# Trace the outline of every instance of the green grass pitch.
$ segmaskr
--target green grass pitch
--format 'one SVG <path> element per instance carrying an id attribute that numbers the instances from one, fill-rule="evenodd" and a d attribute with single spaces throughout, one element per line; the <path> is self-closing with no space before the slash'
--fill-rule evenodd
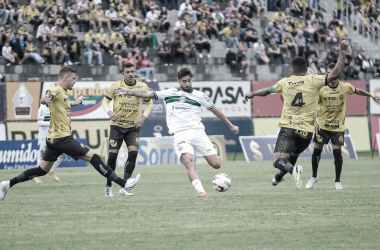
<path id="1" fill-rule="evenodd" d="M 71 169 L 58 169 L 57 173 L 62 182 L 56 183 L 49 176 L 43 177 L 44 184 L 37 184 L 32 181 L 18 185 L 9 191 L 4 201 L 0 202 L 0 249 L 379 249 L 380 241 L 380 160 L 376 159 L 345 160 L 341 179 L 344 189 L 339 191 L 334 188 L 335 171 L 332 160 L 322 160 L 320 164 L 319 181 L 311 191 L 304 188 L 311 175 L 311 163 L 307 161 L 299 162 L 304 168 L 302 189 L 297 191 L 290 176 L 276 188 L 271 185 L 271 180 L 276 172 L 269 162 L 247 163 L 242 161 L 225 163 L 219 171 L 205 165 L 196 166 L 203 184 L 209 195 L 209 198 L 196 198 L 196 192 L 189 181 L 184 167 L 180 165 L 174 166 L 137 166 L 134 175 L 139 173 L 143 176 L 134 191 L 135 197 L 124 197 L 118 194 L 118 187 L 114 185 L 114 198 L 104 198 L 105 180 L 91 167 Z M 232 180 L 232 187 L 225 193 L 219 193 L 213 190 L 211 182 L 214 175 L 220 172 L 228 174 Z M 0 180 L 7 180 L 22 171 L 0 171 Z M 117 168 L 117 174 L 122 174 L 122 168 Z"/>

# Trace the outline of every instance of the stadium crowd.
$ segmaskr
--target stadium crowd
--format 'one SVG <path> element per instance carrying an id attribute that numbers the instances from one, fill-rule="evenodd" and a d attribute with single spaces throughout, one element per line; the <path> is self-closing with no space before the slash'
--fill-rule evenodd
<path id="1" fill-rule="evenodd" d="M 295 0 L 291 1 L 275 0 L 268 0 L 268 9 L 274 13 L 264 30 L 254 26 L 254 20 L 259 18 L 265 21 L 267 8 L 263 0 L 243 0 L 224 2 L 189 0 L 173 0 L 169 3 L 165 0 L 159 4 L 153 0 L 144 0 L 140 3 L 136 3 L 132 0 L 111 0 L 104 2 L 100 0 L 68 0 L 62 5 L 55 0 L 27 0 L 21 4 L 16 0 L 0 0 L 0 33 L 0 50 L 8 65 L 25 63 L 28 58 L 39 64 L 59 64 L 68 65 L 86 63 L 92 66 L 94 57 L 98 65 L 104 65 L 103 60 L 105 56 L 113 57 L 120 69 L 125 62 L 133 62 L 138 70 L 137 77 L 141 77 L 141 72 L 155 81 L 155 72 L 154 63 L 149 60 L 149 48 L 157 49 L 157 53 L 163 65 L 168 66 L 174 63 L 197 63 L 197 57 L 204 58 L 203 50 L 210 59 L 213 38 L 225 42 L 227 51 L 225 63 L 242 74 L 249 66 L 246 50 L 252 50 L 259 63 L 272 64 L 278 59 L 282 64 L 286 64 L 291 56 L 299 55 L 307 58 L 310 73 L 324 74 L 326 65 L 337 62 L 339 41 L 347 38 L 347 30 L 338 18 L 341 12 L 327 25 L 317 0 Z M 350 12 L 350 20 L 357 28 L 364 27 L 369 32 L 376 32 L 380 26 L 380 15 L 372 0 L 352 1 Z M 374 61 L 362 52 L 354 58 L 350 47 L 346 54 L 346 78 L 357 79 L 359 71 L 374 73 L 375 78 L 380 72 L 379 60 Z M 168 33 L 173 25 L 174 40 L 157 41 L 157 33 Z M 168 9 L 178 9 L 177 21 L 170 23 Z M 85 32 L 83 40 L 79 41 L 79 36 L 76 31 Z M 323 50 L 327 50 L 327 55 L 324 59 L 319 56 Z"/>

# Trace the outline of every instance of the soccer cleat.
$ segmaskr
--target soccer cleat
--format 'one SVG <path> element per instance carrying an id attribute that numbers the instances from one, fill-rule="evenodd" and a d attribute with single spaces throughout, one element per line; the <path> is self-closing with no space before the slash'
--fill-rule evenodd
<path id="1" fill-rule="evenodd" d="M 54 179 L 52 180 L 59 182 L 60 180 L 56 174 L 55 172 L 49 172 L 48 174 Z"/>
<path id="2" fill-rule="evenodd" d="M 283 176 L 280 181 L 277 181 L 275 177 L 272 179 L 272 185 L 275 186 L 276 186 L 280 183 L 284 181 L 285 181 L 285 176 Z"/>
<path id="3" fill-rule="evenodd" d="M 35 182 L 41 184 L 39 183 L 43 183 L 41 177 L 37 177 L 33 178 L 35 180 Z"/>
<path id="4" fill-rule="evenodd" d="M 107 186 L 105 190 L 105 197 L 113 197 L 112 188 L 112 186 Z"/>
<path id="5" fill-rule="evenodd" d="M 132 191 L 134 187 L 135 186 L 136 186 L 140 179 L 140 174 L 139 174 L 134 178 L 132 178 L 128 179 L 125 185 L 125 190 L 128 192 L 132 192 Z"/>
<path id="6" fill-rule="evenodd" d="M 337 190 L 342 190 L 343 188 L 341 183 L 339 182 L 335 182 L 335 186 Z"/>
<path id="7" fill-rule="evenodd" d="M 293 167 L 293 170 L 292 177 L 295 183 L 296 188 L 297 190 L 301 188 L 302 182 L 301 178 L 301 174 L 303 170 L 302 166 L 301 165 L 297 165 L 299 166 Z"/>
<path id="8" fill-rule="evenodd" d="M 0 183 L 0 201 L 4 200 L 4 198 L 10 188 L 10 181 L 4 181 Z"/>
<path id="9" fill-rule="evenodd" d="M 314 178 L 315 177 L 311 177 L 306 185 L 306 189 L 308 189 L 312 188 L 315 183 L 318 182 L 318 177 Z"/>
<path id="10" fill-rule="evenodd" d="M 125 188 L 121 188 L 119 191 L 120 194 L 124 196 L 133 196 L 133 193 L 129 191 L 129 193 Z"/>
<path id="11" fill-rule="evenodd" d="M 205 193 L 204 192 L 200 192 L 197 197 L 197 198 L 200 197 L 207 197 L 209 196 Z"/>

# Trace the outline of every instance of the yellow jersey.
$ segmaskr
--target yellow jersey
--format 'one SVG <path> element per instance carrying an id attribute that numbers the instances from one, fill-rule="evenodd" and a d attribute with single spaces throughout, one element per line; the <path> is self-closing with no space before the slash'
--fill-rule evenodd
<path id="1" fill-rule="evenodd" d="M 233 34 L 232 28 L 231 30 L 229 27 L 225 27 L 222 31 L 222 32 L 224 36 L 223 38 L 226 39 L 224 38 L 228 38 L 232 36 Z"/>
<path id="2" fill-rule="evenodd" d="M 272 93 L 281 93 L 283 97 L 284 103 L 281 117 L 278 126 L 304 131 L 312 133 L 314 131 L 317 113 L 320 89 L 326 85 L 326 75 L 319 75 L 312 74 L 304 76 L 298 75 L 292 75 L 291 77 L 285 78 L 279 81 L 273 86 L 268 89 Z"/>
<path id="3" fill-rule="evenodd" d="M 93 38 L 96 38 L 95 34 L 90 35 L 88 32 L 86 35 L 85 33 L 84 44 L 86 47 L 87 45 L 87 44 L 90 40 L 91 42 Z"/>
<path id="4" fill-rule="evenodd" d="M 51 114 L 51 119 L 49 128 L 47 138 L 52 139 L 60 138 L 72 135 L 71 134 L 71 105 L 69 97 L 67 91 L 60 86 L 55 84 L 50 87 L 50 90 L 52 95 L 52 99 L 49 105 L 49 107 Z"/>
<path id="5" fill-rule="evenodd" d="M 38 9 L 36 7 L 33 11 L 33 9 L 28 9 L 27 13 L 28 21 L 30 21 L 35 17 L 37 16 L 38 18 L 40 15 L 40 13 Z"/>
<path id="6" fill-rule="evenodd" d="M 348 82 L 339 81 L 337 87 L 333 88 L 328 85 L 321 88 L 319 96 L 320 109 L 319 122 L 320 128 L 328 131 L 343 132 L 345 128 L 346 99 L 347 95 L 352 94 L 356 92 L 356 88 Z"/>
<path id="7" fill-rule="evenodd" d="M 123 35 L 119 34 L 118 36 L 116 33 L 117 32 L 113 33 L 112 33 L 109 40 L 109 44 L 112 44 L 116 42 L 123 41 L 124 41 L 124 39 Z"/>
<path id="8" fill-rule="evenodd" d="M 26 43 L 26 48 L 27 52 L 34 52 L 35 47 L 33 43 L 34 42 L 26 42 L 25 45 Z"/>
<path id="9" fill-rule="evenodd" d="M 136 33 L 140 35 L 144 35 L 147 30 L 145 26 L 141 26 L 140 28 L 140 26 L 136 26 Z"/>
<path id="10" fill-rule="evenodd" d="M 95 17 L 99 18 L 103 18 L 104 16 L 104 11 L 101 9 L 97 10 L 94 11 Z"/>
<path id="11" fill-rule="evenodd" d="M 337 33 L 339 37 L 346 37 L 347 35 L 347 30 L 343 27 L 341 30 L 338 26 L 338 28 L 336 28 Z"/>
<path id="12" fill-rule="evenodd" d="M 104 33 L 100 34 L 102 33 L 98 33 L 96 36 L 96 42 L 99 43 L 99 39 L 103 41 L 105 43 L 106 43 L 107 35 Z"/>
<path id="13" fill-rule="evenodd" d="M 113 112 L 120 118 L 116 121 L 111 121 L 111 125 L 115 125 L 123 128 L 127 128 L 134 127 L 137 120 L 141 117 L 142 113 L 142 108 L 143 100 L 142 98 L 126 95 L 119 96 L 114 94 L 112 90 L 119 87 L 123 87 L 127 89 L 134 90 L 149 90 L 148 86 L 143 82 L 136 80 L 134 85 L 127 85 L 123 79 L 113 83 L 109 89 L 108 93 L 104 97 L 111 101 L 114 98 L 113 108 Z M 151 99 L 147 99 L 144 101 L 148 101 Z"/>

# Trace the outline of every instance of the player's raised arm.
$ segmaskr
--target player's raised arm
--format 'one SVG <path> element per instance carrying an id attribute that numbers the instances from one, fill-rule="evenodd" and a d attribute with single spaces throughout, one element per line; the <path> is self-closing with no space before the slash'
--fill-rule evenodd
<path id="1" fill-rule="evenodd" d="M 349 45 L 349 41 L 345 40 L 342 40 L 340 44 L 340 49 L 339 53 L 338 60 L 332 72 L 327 75 L 327 83 L 331 82 L 339 78 L 342 74 L 345 67 L 345 53 Z"/>
<path id="2" fill-rule="evenodd" d="M 49 104 L 51 101 L 53 96 L 52 95 L 50 90 L 47 90 L 45 95 L 41 97 L 40 103 L 43 104 Z"/>
<path id="3" fill-rule="evenodd" d="M 150 99 L 155 98 L 153 91 L 147 90 L 128 90 L 124 87 L 114 88 L 113 93 L 116 95 L 129 95 L 138 97 L 146 99 Z"/>
<path id="4" fill-rule="evenodd" d="M 358 95 L 367 96 L 373 98 L 374 101 L 378 103 L 380 103 L 380 97 L 370 93 L 362 89 L 356 88 L 356 92 L 354 92 Z"/>
<path id="5" fill-rule="evenodd" d="M 269 89 L 273 87 L 269 87 L 267 88 L 263 88 L 254 92 L 248 92 L 245 96 L 245 100 L 248 101 L 248 99 L 253 99 L 254 96 L 266 96 L 270 94 L 271 93 Z"/>

